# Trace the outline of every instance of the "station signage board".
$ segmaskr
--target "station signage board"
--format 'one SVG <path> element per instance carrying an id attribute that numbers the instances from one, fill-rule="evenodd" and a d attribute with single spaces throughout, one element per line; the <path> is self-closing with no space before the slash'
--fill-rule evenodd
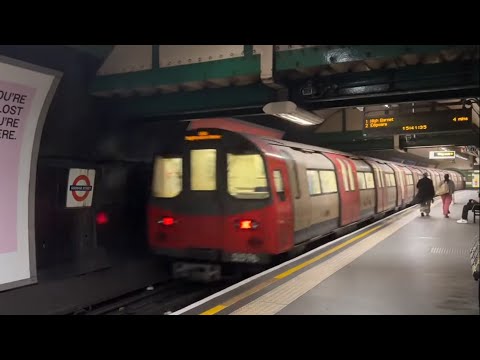
<path id="1" fill-rule="evenodd" d="M 472 109 L 462 109 L 460 110 L 451 110 L 413 113 L 394 115 L 368 116 L 364 116 L 363 131 L 366 136 L 378 137 L 381 136 L 402 135 L 418 133 L 430 133 L 446 131 L 452 131 L 467 130 L 471 129 L 472 123 Z"/>

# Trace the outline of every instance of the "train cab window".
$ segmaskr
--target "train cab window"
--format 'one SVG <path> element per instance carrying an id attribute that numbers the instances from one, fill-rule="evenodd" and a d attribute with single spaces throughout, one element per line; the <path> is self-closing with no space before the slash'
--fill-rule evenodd
<path id="1" fill-rule="evenodd" d="M 227 174 L 228 190 L 229 194 L 238 199 L 265 199 L 269 197 L 265 168 L 263 158 L 258 154 L 237 154 L 227 153 Z"/>
<path id="2" fill-rule="evenodd" d="M 285 194 L 284 185 L 283 181 L 282 174 L 279 170 L 275 170 L 274 172 L 273 170 L 275 189 L 277 193 L 277 194 L 281 201 L 284 201 L 285 199 Z"/>
<path id="3" fill-rule="evenodd" d="M 152 196 L 160 198 L 172 198 L 178 195 L 182 189 L 182 158 L 172 158 L 156 157 L 154 161 L 152 189 Z"/>
<path id="4" fill-rule="evenodd" d="M 314 195 L 321 194 L 319 175 L 317 170 L 307 170 L 307 178 L 309 189 L 309 191 L 310 195 Z"/>
<path id="5" fill-rule="evenodd" d="M 322 170 L 320 171 L 319 171 L 322 193 L 333 193 L 338 191 L 337 188 L 337 184 L 335 172 L 331 170 Z"/>
<path id="6" fill-rule="evenodd" d="M 361 172 L 357 172 L 357 177 L 360 191 L 361 190 L 366 189 L 366 184 L 365 173 Z"/>
<path id="7" fill-rule="evenodd" d="M 190 154 L 191 170 L 191 191 L 211 191 L 216 190 L 216 157 L 217 153 L 216 149 L 197 149 L 195 150 L 191 150 Z"/>
<path id="8" fill-rule="evenodd" d="M 369 189 L 373 189 L 375 187 L 374 182 L 373 173 L 369 172 L 366 172 L 365 175 L 365 180 L 366 188 Z"/>

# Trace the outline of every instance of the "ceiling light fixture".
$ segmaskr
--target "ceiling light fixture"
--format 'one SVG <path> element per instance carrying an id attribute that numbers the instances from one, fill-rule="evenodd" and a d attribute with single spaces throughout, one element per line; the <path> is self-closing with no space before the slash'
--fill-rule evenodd
<path id="1" fill-rule="evenodd" d="M 274 102 L 266 104 L 263 108 L 264 113 L 278 117 L 304 126 L 317 125 L 321 124 L 326 120 L 313 113 L 307 111 L 300 108 L 294 103 L 290 101 L 283 101 L 281 102 Z"/>

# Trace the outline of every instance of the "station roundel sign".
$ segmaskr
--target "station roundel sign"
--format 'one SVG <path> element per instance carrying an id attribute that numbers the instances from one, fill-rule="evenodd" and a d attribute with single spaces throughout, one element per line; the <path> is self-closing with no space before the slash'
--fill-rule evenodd
<path id="1" fill-rule="evenodd" d="M 87 207 L 91 207 L 93 198 L 95 178 L 95 169 L 87 169 L 71 168 L 69 172 L 67 188 L 67 193 L 66 206 L 70 208 Z"/>
<path id="2" fill-rule="evenodd" d="M 92 188 L 89 178 L 85 175 L 79 175 L 74 179 L 73 183 L 70 187 L 70 190 L 74 199 L 79 202 L 84 201 L 88 196 Z M 82 181 L 85 184 L 81 184 Z"/>

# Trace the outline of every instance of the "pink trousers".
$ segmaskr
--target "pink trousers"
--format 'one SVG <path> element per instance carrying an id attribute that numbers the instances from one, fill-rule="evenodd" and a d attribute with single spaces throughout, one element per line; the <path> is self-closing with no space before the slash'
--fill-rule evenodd
<path id="1" fill-rule="evenodd" d="M 441 195 L 441 197 L 443 205 L 443 213 L 444 215 L 448 215 L 449 212 L 449 208 L 452 201 L 452 195 L 450 194 L 443 194 L 445 195 Z"/>

